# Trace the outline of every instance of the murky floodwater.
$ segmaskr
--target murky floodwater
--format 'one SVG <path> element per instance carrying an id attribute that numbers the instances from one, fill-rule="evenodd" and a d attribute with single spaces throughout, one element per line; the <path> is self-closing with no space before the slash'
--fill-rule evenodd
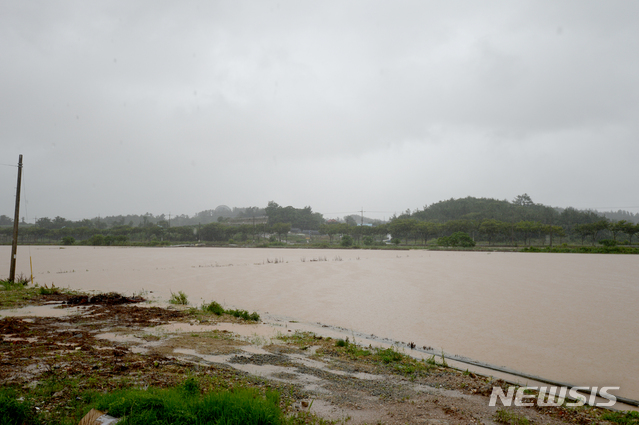
<path id="1" fill-rule="evenodd" d="M 86 290 L 115 291 L 129 294 L 145 290 L 158 299 L 167 300 L 171 292 L 184 291 L 193 304 L 215 300 L 225 305 L 312 323 L 319 322 L 360 332 L 430 347 L 484 362 L 576 385 L 622 387 L 615 394 L 639 400 L 639 256 L 457 252 L 182 248 L 20 247 L 18 251 L 18 271 L 29 275 L 29 254 L 33 258 L 35 282 Z M 0 250 L 0 275 L 9 275 L 10 246 L 2 246 Z"/>

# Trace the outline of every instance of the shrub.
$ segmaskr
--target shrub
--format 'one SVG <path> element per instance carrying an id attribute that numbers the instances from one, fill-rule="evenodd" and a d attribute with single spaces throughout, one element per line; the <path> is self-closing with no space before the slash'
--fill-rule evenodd
<path id="1" fill-rule="evenodd" d="M 94 246 L 98 246 L 105 245 L 105 237 L 101 234 L 95 234 L 97 235 L 93 235 L 89 240 L 89 244 Z"/>
<path id="2" fill-rule="evenodd" d="M 221 315 L 224 314 L 224 309 L 218 302 L 214 301 L 213 300 L 210 304 L 202 306 L 202 310 L 208 312 L 213 313 L 217 315 Z"/>
<path id="3" fill-rule="evenodd" d="M 187 296 L 184 292 L 180 291 L 176 294 L 172 292 L 171 293 L 171 297 L 169 301 L 169 303 L 173 304 L 182 305 L 188 305 L 188 298 Z"/>
<path id="4" fill-rule="evenodd" d="M 75 238 L 71 236 L 64 236 L 61 241 L 62 245 L 73 245 L 75 242 Z"/>
<path id="5" fill-rule="evenodd" d="M 365 236 L 363 239 L 363 243 L 365 246 L 369 246 L 373 245 L 374 241 L 372 237 L 370 236 Z"/>
<path id="6" fill-rule="evenodd" d="M 458 247 L 456 246 L 465 247 L 474 247 L 476 243 L 472 239 L 467 233 L 463 232 L 454 232 L 451 236 L 447 237 L 441 237 L 437 239 L 437 245 L 442 246 L 447 246 Z"/>
<path id="7" fill-rule="evenodd" d="M 353 245 L 353 240 L 351 236 L 349 235 L 345 235 L 343 236 L 342 236 L 340 244 L 343 247 L 349 247 Z"/>
<path id="8" fill-rule="evenodd" d="M 348 338 L 346 339 L 338 339 L 335 344 L 338 347 L 347 347 L 348 345 Z"/>
<path id="9" fill-rule="evenodd" d="M 617 241 L 613 240 L 605 239 L 601 239 L 603 240 L 599 240 L 598 243 L 606 247 L 613 247 L 617 245 Z"/>
<path id="10" fill-rule="evenodd" d="M 230 309 L 232 310 L 227 310 L 225 311 L 226 313 L 235 317 L 245 319 L 243 320 L 259 321 L 260 317 L 258 313 L 254 312 L 250 314 L 245 310 L 238 310 Z"/>

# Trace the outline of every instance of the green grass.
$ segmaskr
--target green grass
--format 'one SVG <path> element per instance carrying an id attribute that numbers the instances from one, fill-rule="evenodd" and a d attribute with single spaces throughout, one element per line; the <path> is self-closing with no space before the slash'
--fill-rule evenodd
<path id="1" fill-rule="evenodd" d="M 177 294 L 172 292 L 171 293 L 171 298 L 169 299 L 169 303 L 179 305 L 187 305 L 189 304 L 187 295 L 182 291 L 179 291 Z"/>
<path id="2" fill-rule="evenodd" d="M 0 281 L 0 285 L 6 290 L 10 290 L 23 288 L 25 286 L 30 282 L 30 278 L 21 274 L 16 276 L 14 280 L 10 282 L 9 278 Z"/>
<path id="3" fill-rule="evenodd" d="M 600 418 L 617 424 L 628 425 L 639 425 L 639 412 L 635 411 L 628 411 L 626 412 L 610 412 L 604 413 Z"/>
<path id="4" fill-rule="evenodd" d="M 529 425 L 530 423 L 528 419 L 522 415 L 512 412 L 505 410 L 501 409 L 496 412 L 495 416 L 496 422 L 509 425 Z"/>
<path id="5" fill-rule="evenodd" d="M 279 406 L 279 393 L 271 391 L 263 395 L 258 391 L 253 389 L 224 390 L 201 395 L 197 381 L 191 378 L 180 386 L 168 389 L 159 389 L 151 388 L 147 390 L 128 389 L 106 394 L 98 399 L 94 406 L 99 410 L 106 411 L 112 416 L 125 418 L 120 424 L 125 425 L 142 424 L 146 425 L 179 423 L 184 425 L 195 424 L 201 425 L 212 424 L 256 424 L 264 425 L 285 423 L 285 418 Z"/>
<path id="6" fill-rule="evenodd" d="M 10 282 L 7 280 L 0 280 L 0 308 L 4 309 L 21 307 L 29 303 L 29 301 L 37 298 L 42 295 L 46 295 L 62 293 L 76 293 L 70 290 L 56 287 L 52 284 L 50 288 L 46 286 L 40 288 L 37 284 L 34 286 L 28 286 L 26 278 L 19 277 L 15 282 Z"/>
<path id="7" fill-rule="evenodd" d="M 217 301 L 212 301 L 211 303 L 202 305 L 201 309 L 203 312 L 212 313 L 218 315 L 226 314 L 249 321 L 260 321 L 261 319 L 257 312 L 250 313 L 245 310 L 233 309 L 225 310 Z"/>
<path id="8" fill-rule="evenodd" d="M 40 423 L 34 416 L 32 407 L 30 403 L 26 401 L 18 400 L 16 394 L 9 389 L 4 388 L 0 390 L 0 424 L 7 425 L 21 425 L 27 423 L 32 424 L 36 424 Z"/>

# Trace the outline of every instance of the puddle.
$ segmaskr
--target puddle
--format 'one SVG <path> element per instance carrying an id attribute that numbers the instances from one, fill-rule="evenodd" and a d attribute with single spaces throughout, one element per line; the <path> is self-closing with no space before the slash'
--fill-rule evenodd
<path id="1" fill-rule="evenodd" d="M 150 331 L 175 332 L 214 332 L 212 331 L 230 332 L 244 338 L 258 337 L 267 339 L 276 338 L 282 331 L 268 324 L 241 324 L 225 322 L 211 325 L 180 323 L 175 323 L 163 325 L 148 329 Z"/>
<path id="2" fill-rule="evenodd" d="M 147 342 L 142 339 L 129 334 L 111 333 L 103 333 L 101 334 L 95 335 L 95 339 L 103 339 L 114 342 L 121 343 L 128 343 L 143 344 Z"/>
<path id="3" fill-rule="evenodd" d="M 52 303 L 48 304 L 33 306 L 29 306 L 15 309 L 5 310 L 0 310 L 0 317 L 65 317 L 83 313 L 85 309 L 84 307 L 69 308 L 61 308 L 62 303 Z"/>

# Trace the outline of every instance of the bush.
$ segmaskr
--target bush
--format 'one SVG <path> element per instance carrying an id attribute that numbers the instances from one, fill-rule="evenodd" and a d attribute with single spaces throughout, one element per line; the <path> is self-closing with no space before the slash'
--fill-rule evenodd
<path id="1" fill-rule="evenodd" d="M 369 246 L 373 245 L 374 241 L 372 237 L 370 236 L 365 236 L 363 239 L 363 243 L 365 246 Z"/>
<path id="2" fill-rule="evenodd" d="M 237 310 L 233 309 L 225 310 L 217 301 L 213 301 L 209 304 L 205 304 L 201 306 L 202 311 L 216 314 L 217 315 L 228 314 L 238 318 L 251 321 L 260 321 L 261 318 L 257 312 L 249 313 L 245 310 Z"/>
<path id="3" fill-rule="evenodd" d="M 340 244 L 343 247 L 349 247 L 353 245 L 353 240 L 351 236 L 349 235 L 345 235 L 343 236 L 342 236 Z"/>
<path id="4" fill-rule="evenodd" d="M 169 301 L 169 303 L 173 304 L 182 305 L 188 305 L 188 298 L 187 296 L 184 292 L 180 291 L 176 294 L 172 292 L 171 293 L 171 297 Z"/>
<path id="5" fill-rule="evenodd" d="M 441 237 L 437 239 L 437 245 L 441 246 L 445 246 L 458 247 L 456 246 L 465 247 L 474 247 L 476 243 L 472 239 L 467 233 L 463 232 L 454 232 L 451 236 L 447 237 Z"/>
<path id="6" fill-rule="evenodd" d="M 255 321 L 259 321 L 260 317 L 258 313 L 254 312 L 250 314 L 245 310 L 238 310 L 230 309 L 232 310 L 227 310 L 225 311 L 226 313 L 235 317 L 244 319 L 245 320 Z"/>
<path id="7" fill-rule="evenodd" d="M 217 315 L 221 315 L 225 312 L 223 307 L 217 302 L 213 300 L 210 304 L 202 306 L 202 310 L 208 312 L 213 313 Z"/>
<path id="8" fill-rule="evenodd" d="M 601 239 L 603 240 L 599 240 L 598 243 L 606 247 L 613 247 L 617 245 L 617 241 L 613 240 L 605 239 Z"/>
<path id="9" fill-rule="evenodd" d="M 105 237 L 101 234 L 95 234 L 97 235 L 93 235 L 89 240 L 89 244 L 95 246 L 100 246 L 105 245 Z"/>
<path id="10" fill-rule="evenodd" d="M 399 238 L 392 238 L 391 241 L 391 243 L 395 244 L 397 246 L 401 243 L 401 239 Z"/>
<path id="11" fill-rule="evenodd" d="M 73 245 L 75 242 L 75 238 L 71 236 L 64 236 L 61 241 L 62 245 Z"/>

